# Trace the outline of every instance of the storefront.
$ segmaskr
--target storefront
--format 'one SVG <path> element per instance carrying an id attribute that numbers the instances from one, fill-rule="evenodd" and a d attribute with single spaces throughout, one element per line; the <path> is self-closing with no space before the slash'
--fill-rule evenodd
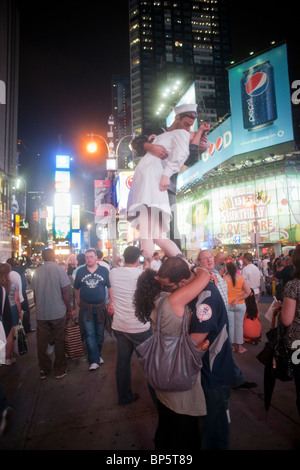
<path id="1" fill-rule="evenodd" d="M 183 244 L 189 258 L 195 258 L 198 249 L 222 247 L 230 254 L 250 250 L 255 250 L 259 246 L 260 255 L 266 252 L 272 252 L 280 254 L 284 246 L 292 246 L 300 242 L 300 162 L 283 160 L 273 165 L 259 165 L 251 170 L 232 173 L 229 182 L 225 176 L 209 178 L 189 191 L 178 196 L 177 219 L 179 233 L 183 234 Z"/>

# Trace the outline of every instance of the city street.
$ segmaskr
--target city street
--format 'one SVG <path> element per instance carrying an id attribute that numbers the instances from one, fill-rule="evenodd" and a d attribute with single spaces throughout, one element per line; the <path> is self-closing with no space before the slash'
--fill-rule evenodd
<path id="1" fill-rule="evenodd" d="M 89 372 L 86 356 L 76 361 L 69 361 L 69 374 L 59 381 L 52 376 L 40 381 L 36 352 L 36 342 L 35 333 L 29 333 L 28 338 L 29 351 L 27 355 L 18 358 L 15 365 L 0 367 L 0 376 L 2 385 L 13 407 L 13 422 L 7 433 L 0 441 L 0 450 L 105 450 L 107 456 L 114 456 L 113 451 L 130 451 L 134 452 L 143 450 L 154 451 L 153 438 L 157 423 L 157 413 L 149 395 L 142 369 L 134 355 L 132 362 L 132 375 L 133 391 L 139 393 L 140 399 L 128 406 L 118 406 L 115 378 L 116 344 L 115 339 L 106 334 L 103 353 L 104 363 L 98 371 Z M 263 347 L 265 340 L 265 333 L 271 326 L 264 316 L 271 301 L 271 297 L 262 297 L 260 308 L 263 331 L 262 342 L 255 346 L 246 344 L 247 352 L 243 354 L 235 354 L 236 360 L 248 380 L 257 382 L 258 386 L 251 390 L 233 390 L 230 405 L 231 429 L 231 450 L 294 450 L 293 442 L 296 438 L 300 439 L 300 429 L 295 400 L 295 390 L 293 382 L 284 383 L 279 381 L 276 383 L 269 412 L 265 414 L 263 396 L 263 367 L 255 357 Z M 35 310 L 32 306 L 32 326 L 35 327 Z"/>

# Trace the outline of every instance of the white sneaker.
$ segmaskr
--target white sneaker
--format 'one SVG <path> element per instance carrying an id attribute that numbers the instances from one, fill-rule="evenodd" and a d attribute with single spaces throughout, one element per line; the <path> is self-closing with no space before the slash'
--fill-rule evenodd
<path id="1" fill-rule="evenodd" d="M 103 364 L 104 362 L 105 361 L 101 358 L 103 357 L 100 357 L 100 364 Z"/>
<path id="2" fill-rule="evenodd" d="M 5 365 L 6 364 L 8 366 L 12 365 L 12 364 L 16 363 L 16 359 L 14 358 L 10 358 L 12 359 L 6 359 Z"/>
<path id="3" fill-rule="evenodd" d="M 89 368 L 89 370 L 97 370 L 100 366 L 96 363 L 92 363 Z"/>

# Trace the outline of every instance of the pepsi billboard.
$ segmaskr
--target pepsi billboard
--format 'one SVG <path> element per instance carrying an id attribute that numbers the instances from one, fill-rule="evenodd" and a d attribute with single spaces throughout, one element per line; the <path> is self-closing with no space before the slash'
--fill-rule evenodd
<path id="1" fill-rule="evenodd" d="M 201 155 L 201 160 L 178 176 L 177 183 L 177 189 L 182 188 L 202 178 L 204 174 L 235 156 L 280 144 L 294 140 L 291 106 L 286 44 L 268 51 L 250 60 L 229 69 L 229 80 L 231 107 L 231 116 L 208 135 L 209 147 L 207 151 Z"/>
<path id="2" fill-rule="evenodd" d="M 229 69 L 229 81 L 232 121 L 232 130 L 234 138 L 234 154 L 238 155 L 294 140 L 291 107 L 286 45 L 284 44 Z"/>
<path id="3" fill-rule="evenodd" d="M 185 171 L 177 176 L 177 187 L 178 189 L 192 183 L 197 179 L 200 179 L 206 173 L 230 158 L 234 156 L 234 145 L 232 129 L 232 118 L 230 117 L 217 127 L 217 128 L 210 132 L 208 137 L 209 145 L 208 150 L 201 155 L 201 160 Z"/>

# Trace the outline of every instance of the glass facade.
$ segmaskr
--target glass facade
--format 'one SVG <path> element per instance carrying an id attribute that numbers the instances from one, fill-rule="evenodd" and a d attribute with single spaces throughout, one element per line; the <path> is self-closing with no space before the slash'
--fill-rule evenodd
<path id="1" fill-rule="evenodd" d="M 272 175 L 259 177 L 253 175 L 231 184 L 227 186 L 221 184 L 217 187 L 203 187 L 195 191 L 189 196 L 185 196 L 178 201 L 177 214 L 179 232 L 184 235 L 185 250 L 211 249 L 220 246 L 229 246 L 237 248 L 242 245 L 253 243 L 255 231 L 259 232 L 259 244 L 292 244 L 300 242 L 300 166 L 290 166 L 285 166 L 273 171 Z"/>

